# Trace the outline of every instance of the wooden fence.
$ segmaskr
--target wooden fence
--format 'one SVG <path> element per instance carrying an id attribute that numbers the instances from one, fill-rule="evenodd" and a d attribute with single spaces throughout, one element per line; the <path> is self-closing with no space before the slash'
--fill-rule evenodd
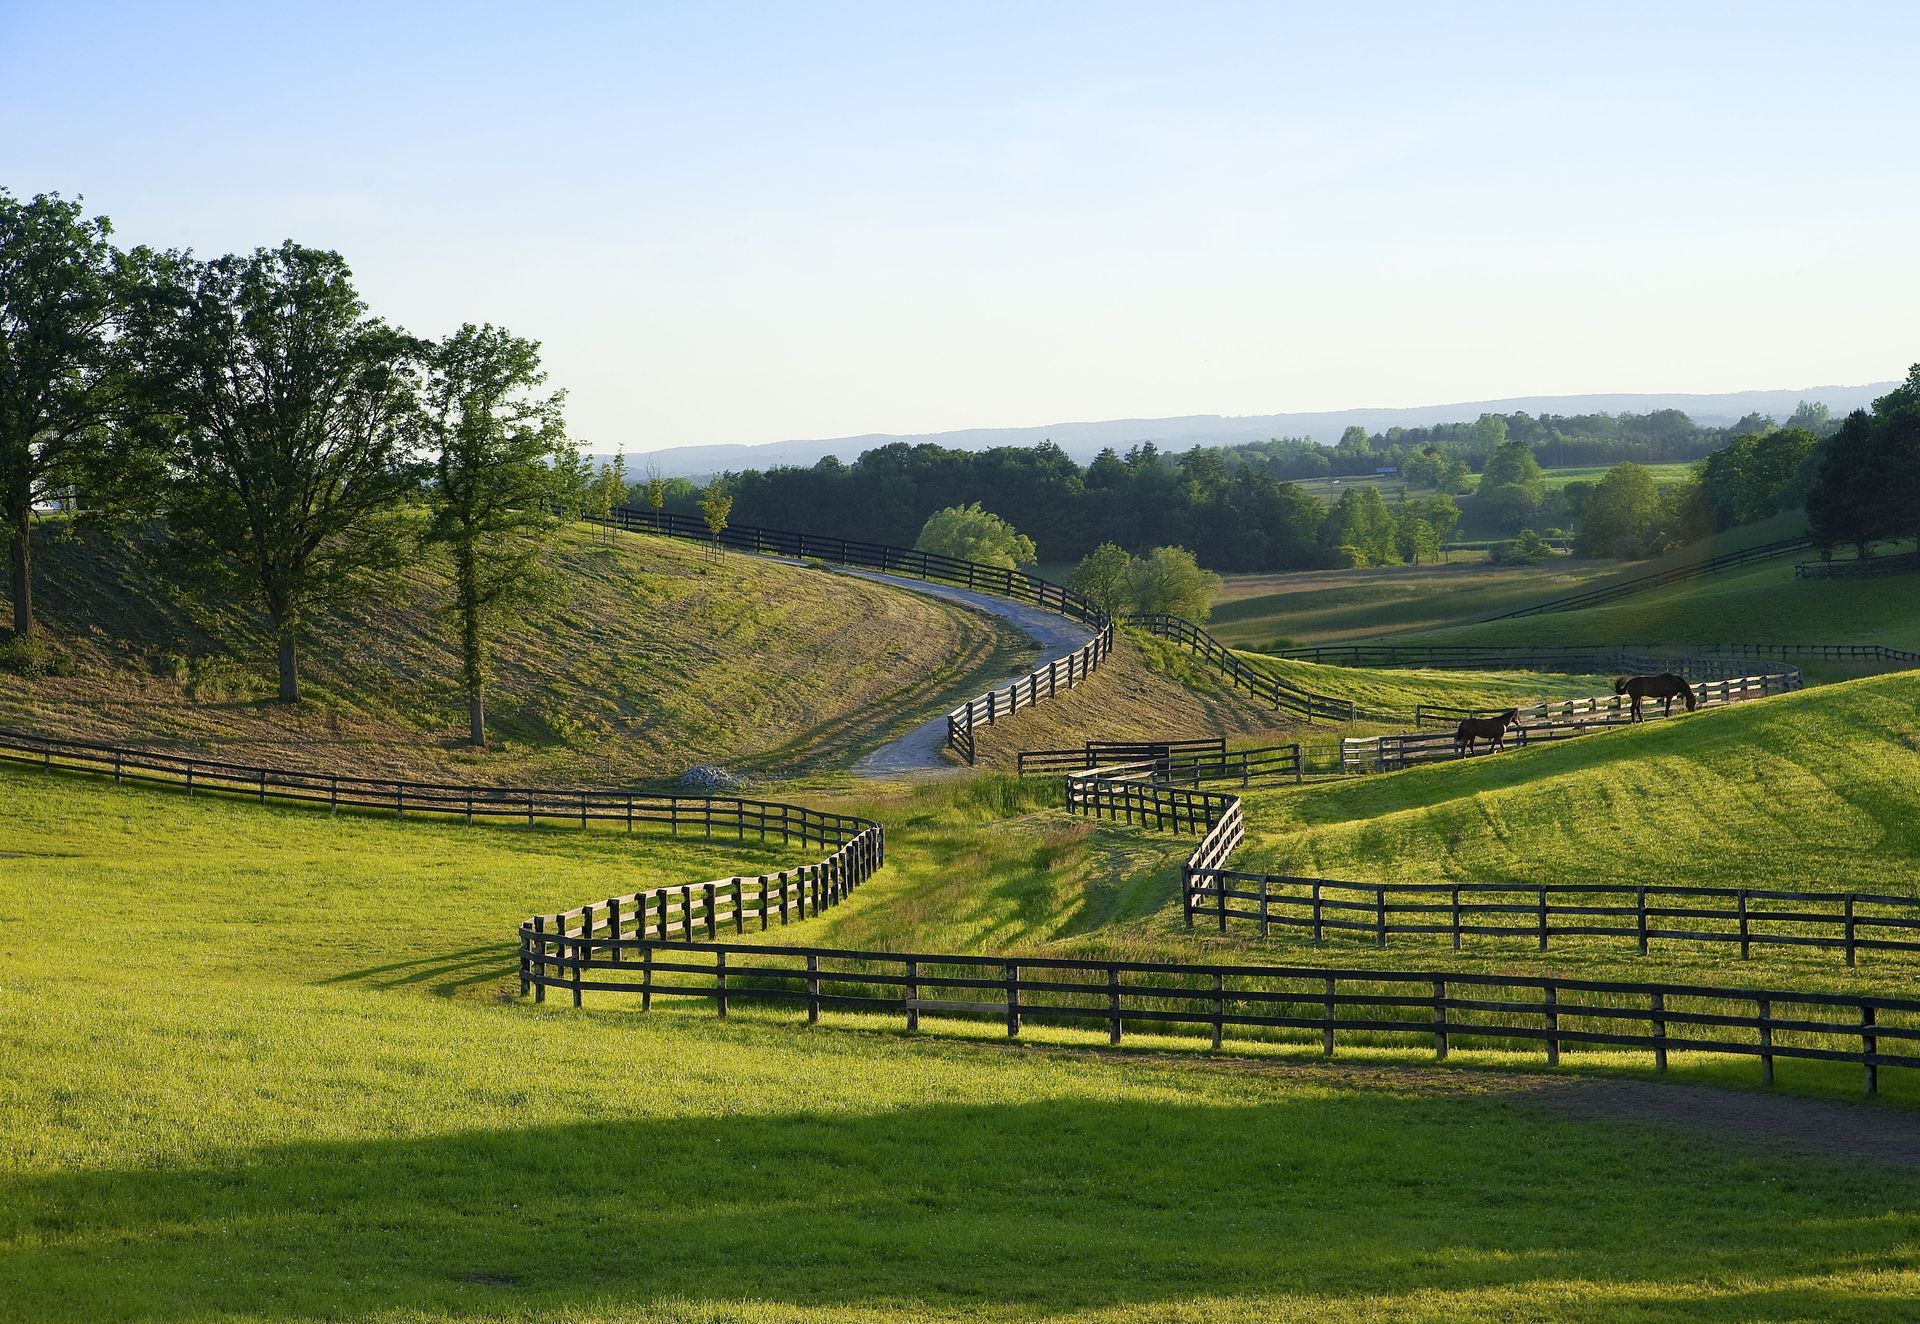
<path id="1" fill-rule="evenodd" d="M 764 930 L 772 919 L 797 921 L 836 904 L 880 867 L 884 859 L 885 829 L 873 820 L 785 803 L 742 798 L 653 795 L 604 790 L 466 786 L 331 775 L 243 764 L 0 730 L 0 759 L 43 769 L 77 771 L 181 789 L 186 795 L 207 794 L 357 811 L 526 822 L 602 823 L 716 839 L 833 848 L 824 858 L 769 873 L 655 888 L 528 921 L 560 935 L 600 932 L 694 936 L 703 924 L 710 937 L 730 921 L 742 933 L 750 912 Z"/>
<path id="2" fill-rule="evenodd" d="M 977 758 L 976 730 L 1082 683 L 1112 653 L 1114 630 L 1108 614 L 1084 595 L 1026 572 L 890 545 L 752 526 L 732 526 L 714 536 L 702 520 L 674 513 L 618 506 L 605 522 L 621 529 L 683 539 L 737 551 L 847 566 L 940 583 L 1005 597 L 1061 613 L 1090 627 L 1094 637 L 1078 650 L 957 707 L 947 715 L 947 745 L 972 765 Z"/>
<path id="3" fill-rule="evenodd" d="M 1210 919 L 1223 934 L 1230 920 L 1257 923 L 1263 938 L 1275 927 L 1310 931 L 1314 942 L 1346 937 L 1386 947 L 1391 936 L 1449 938 L 1456 951 L 1467 937 L 1521 939 L 1546 952 L 1553 937 L 1632 938 L 1643 956 L 1655 941 L 1736 945 L 1743 960 L 1757 947 L 1813 948 L 1840 952 L 1851 967 L 1861 951 L 1920 951 L 1920 899 L 1858 892 L 1620 884 L 1377 884 L 1191 867 L 1184 874 L 1186 920 Z"/>
<path id="4" fill-rule="evenodd" d="M 570 993 L 576 1006 L 587 992 L 638 995 L 645 1010 L 659 997 L 709 1000 L 722 1018 L 736 1005 L 764 1002 L 802 1007 L 811 1023 L 824 1009 L 900 1018 L 909 1031 L 920 1029 L 922 1016 L 999 1023 L 1011 1038 L 1032 1022 L 1102 1033 L 1117 1045 L 1127 1029 L 1223 1045 L 1309 1043 L 1331 1057 L 1339 1044 L 1421 1048 L 1444 1060 L 1452 1048 L 1542 1048 L 1549 1067 L 1587 1050 L 1644 1050 L 1661 1070 L 1675 1052 L 1755 1058 L 1768 1084 L 1781 1058 L 1857 1064 L 1867 1093 L 1876 1092 L 1880 1067 L 1920 1068 L 1920 1000 L 1864 995 L 1485 974 L 916 953 L 677 941 L 542 931 L 529 922 L 520 929 L 521 983 L 543 997 L 548 988 Z"/>
<path id="5" fill-rule="evenodd" d="M 1274 707 L 1311 721 L 1321 719 L 1348 723 L 1373 716 L 1349 700 L 1312 692 L 1243 659 L 1201 627 L 1180 617 L 1163 614 L 1142 614 L 1123 617 L 1121 622 L 1184 647 L 1203 663 L 1214 668 L 1226 681 Z"/>
<path id="6" fill-rule="evenodd" d="M 1755 665 L 1756 660 L 1782 657 L 1779 645 L 1703 644 L 1688 652 L 1671 645 L 1632 644 L 1595 646 L 1564 645 L 1546 646 L 1516 645 L 1354 644 L 1309 646 L 1276 651 L 1275 657 L 1342 667 L 1380 669 L 1422 669 L 1521 670 L 1595 675 L 1676 673 L 1695 681 L 1728 679 L 1772 669 Z M 1783 663 L 1778 669 L 1784 673 L 1793 670 Z"/>
<path id="7" fill-rule="evenodd" d="M 1167 759 L 1175 755 L 1204 755 L 1225 757 L 1225 737 L 1130 741 L 1088 741 L 1077 747 L 1022 751 L 1017 756 L 1018 775 L 1082 771 L 1109 764 L 1134 762 L 1145 759 Z"/>
<path id="8" fill-rule="evenodd" d="M 1887 574 L 1911 573 L 1920 568 L 1920 550 L 1862 559 L 1823 560 L 1797 563 L 1794 568 L 1796 579 L 1870 577 Z"/>

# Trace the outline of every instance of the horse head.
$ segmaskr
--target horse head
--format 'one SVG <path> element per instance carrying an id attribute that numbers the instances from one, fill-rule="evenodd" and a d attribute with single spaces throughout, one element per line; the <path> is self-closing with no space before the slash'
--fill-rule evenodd
<path id="1" fill-rule="evenodd" d="M 1628 685 L 1632 677 L 1623 674 L 1615 677 L 1614 684 L 1614 692 L 1617 696 L 1625 694 Z"/>

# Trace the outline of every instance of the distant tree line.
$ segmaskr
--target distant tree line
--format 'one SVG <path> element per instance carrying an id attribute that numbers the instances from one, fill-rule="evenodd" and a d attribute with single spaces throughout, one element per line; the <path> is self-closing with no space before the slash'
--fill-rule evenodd
<path id="1" fill-rule="evenodd" d="M 545 586 L 541 546 L 594 498 L 595 480 L 565 429 L 562 393 L 547 391 L 537 344 L 493 326 L 467 324 L 439 341 L 416 338 L 368 311 L 340 255 L 292 243 L 204 261 L 189 252 L 114 248 L 109 222 L 54 194 L 21 200 L 0 189 L 0 500 L 9 550 L 12 650 L 36 646 L 32 559 L 35 512 L 59 501 L 90 522 L 161 521 L 168 563 L 183 581 L 222 585 L 259 609 L 273 637 L 281 700 L 299 701 L 301 640 L 326 608 L 362 597 L 376 579 L 425 554 L 445 562 L 452 588 L 445 619 L 460 656 L 472 742 L 483 745 L 490 633 Z M 607 503 L 625 495 L 624 479 L 598 484 Z"/>

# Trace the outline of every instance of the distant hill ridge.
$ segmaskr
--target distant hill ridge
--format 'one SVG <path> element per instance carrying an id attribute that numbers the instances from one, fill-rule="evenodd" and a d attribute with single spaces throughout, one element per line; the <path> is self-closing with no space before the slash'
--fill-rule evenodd
<path id="1" fill-rule="evenodd" d="M 701 477 L 727 469 L 765 468 L 785 464 L 809 465 L 830 454 L 850 463 L 864 451 L 894 443 L 932 443 L 955 449 L 978 450 L 998 446 L 1029 446 L 1051 439 L 1077 460 L 1086 461 L 1106 447 L 1123 448 L 1145 440 L 1175 452 L 1203 445 L 1228 445 L 1280 436 L 1306 436 L 1330 445 L 1348 426 L 1361 425 L 1372 431 L 1475 420 L 1481 413 L 1530 414 L 1639 413 L 1678 408 L 1700 423 L 1725 426 L 1754 411 L 1784 419 L 1802 399 L 1826 404 L 1835 416 L 1866 405 L 1898 384 L 1889 381 L 1852 386 L 1824 386 L 1711 394 L 1631 393 L 1522 397 L 1403 408 L 1371 408 L 1234 417 L 1214 415 L 1060 423 L 1035 427 L 979 428 L 924 434 L 880 434 L 759 444 L 697 445 L 664 448 L 639 456 L 639 464 L 656 463 L 665 476 Z"/>

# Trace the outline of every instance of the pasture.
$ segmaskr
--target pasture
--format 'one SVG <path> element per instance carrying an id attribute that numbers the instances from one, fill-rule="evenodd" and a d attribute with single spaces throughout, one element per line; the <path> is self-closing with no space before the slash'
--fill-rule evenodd
<path id="1" fill-rule="evenodd" d="M 1326 1063 L 1315 1039 L 1283 1035 L 1212 1054 L 1192 1035 L 1132 1031 L 1117 1050 L 1074 1028 L 1029 1027 L 1012 1047 L 991 1023 L 830 1012 L 810 1027 L 795 1007 L 735 1007 L 590 994 L 584 1008 L 520 998 L 513 935 L 522 918 L 606 896 L 792 865 L 809 852 L 596 825 L 477 823 L 297 808 L 1 765 L 0 1053 L 35 1070 L 0 1074 L 0 1245 L 10 1318 L 938 1320 L 1381 1319 L 1878 1317 L 1920 1291 L 1916 1073 L 1888 1070 L 1881 1103 L 1858 1105 L 1858 1067 L 1787 1061 L 1765 1094 L 1750 1062 L 1679 1052 L 1659 1079 L 1643 1052 L 1582 1049 L 1551 1073 L 1528 1045 L 1464 1044 L 1447 1061 L 1359 1032 Z M 1920 850 L 1909 824 L 1919 682 L 1893 675 L 1447 766 L 1246 791 L 1244 866 L 1377 881 L 1472 878 L 1523 885 L 1596 876 L 1905 888 Z M 1244 741 L 1299 735 L 1175 647 L 1124 634 L 1111 663 L 1078 688 L 980 729 L 984 769 L 935 781 L 857 782 L 824 762 L 768 787 L 781 798 L 884 823 L 887 864 L 839 906 L 766 936 L 774 942 L 857 948 L 1591 976 L 1864 992 L 1911 989 L 1911 960 L 1770 950 L 1736 967 L 1722 950 L 1570 940 L 1542 953 L 1492 939 L 1453 954 L 1414 938 L 1386 948 L 1184 923 L 1179 870 L 1193 839 L 1066 813 L 1059 781 L 994 771 L 1022 746 L 1203 727 Z M 1599 693 L 1605 678 L 1536 673 L 1379 671 L 1257 659 L 1297 684 L 1392 706 Z M 735 583 L 778 564 L 727 553 L 711 565 Z M 624 536 L 615 555 L 649 555 L 665 541 Z M 861 726 L 870 745 L 902 715 Z"/>
<path id="2" fill-rule="evenodd" d="M 1812 1135 L 1813 1112 L 1716 1131 L 1689 1091 L 1500 1072 L 1410 1072 L 1359 1054 L 1333 1066 L 1046 1046 L 1024 1049 L 829 1023 L 810 1033 L 787 1017 L 539 1008 L 512 998 L 504 930 L 546 896 L 594 895 L 630 868 L 693 877 L 733 867 L 741 852 L 606 832 L 357 820 L 6 770 L 0 800 L 20 830 L 6 861 L 4 1053 L 38 1069 L 0 1077 L 7 1201 L 0 1226 L 11 1318 L 806 1319 L 917 1318 L 1503 1318 L 1525 1313 L 1625 1319 L 1683 1300 L 1694 1318 L 1874 1314 L 1913 1294 L 1920 1204 L 1903 1172 L 1870 1163 L 1865 1139 Z M 1021 801 L 1003 793 L 913 791 L 936 817 L 982 826 Z M 110 940 L 46 941 L 49 915 L 116 915 Z M 989 855 L 947 873 L 1005 869 Z"/>

